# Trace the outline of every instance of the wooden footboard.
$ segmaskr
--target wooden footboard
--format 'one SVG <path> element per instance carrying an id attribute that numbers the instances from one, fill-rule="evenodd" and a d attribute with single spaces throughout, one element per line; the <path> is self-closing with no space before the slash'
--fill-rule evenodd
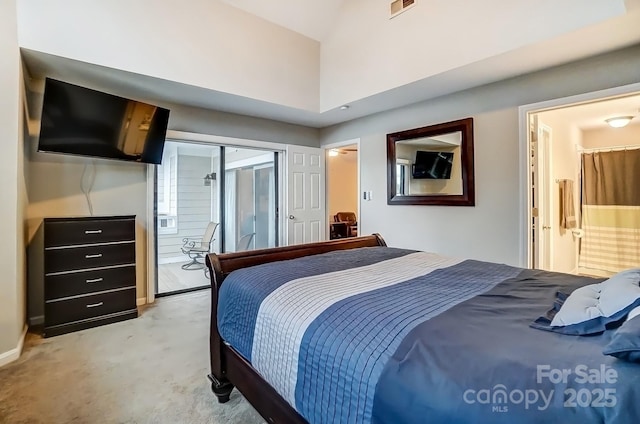
<path id="1" fill-rule="evenodd" d="M 228 400 L 233 387 L 237 387 L 244 396 L 267 421 L 273 423 L 302 423 L 306 422 L 257 372 L 253 367 L 232 348 L 226 344 L 218 332 L 217 317 L 218 293 L 227 275 L 235 270 L 251 266 L 334 251 L 363 247 L 386 246 L 385 242 L 379 234 L 374 235 L 274 248 L 223 254 L 207 254 L 206 263 L 210 271 L 212 285 L 210 333 L 210 353 L 212 390 L 222 404 Z"/>

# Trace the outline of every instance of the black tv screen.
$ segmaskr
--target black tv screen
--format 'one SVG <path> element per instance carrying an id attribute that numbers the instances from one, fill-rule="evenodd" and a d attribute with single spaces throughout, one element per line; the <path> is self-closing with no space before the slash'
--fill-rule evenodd
<path id="1" fill-rule="evenodd" d="M 412 177 L 415 179 L 450 179 L 453 160 L 453 152 L 417 151 L 415 163 L 413 167 Z"/>
<path id="2" fill-rule="evenodd" d="M 124 98 L 64 82 L 47 78 L 44 93 L 38 151 L 97 157 L 157 164 L 161 162 L 169 115 L 169 110 L 153 105 Z"/>

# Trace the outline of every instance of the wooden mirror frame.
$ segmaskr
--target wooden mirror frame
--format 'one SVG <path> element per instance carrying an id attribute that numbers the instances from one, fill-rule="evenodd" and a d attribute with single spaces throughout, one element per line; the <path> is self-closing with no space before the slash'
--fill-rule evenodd
<path id="1" fill-rule="evenodd" d="M 387 205 L 433 205 L 456 206 L 475 206 L 474 163 L 474 151 L 473 118 L 467 118 L 459 120 L 387 134 Z M 396 195 L 396 143 L 400 141 L 441 135 L 461 131 L 462 139 L 460 146 L 461 156 L 462 186 L 462 195 L 455 195 L 430 194 L 424 195 Z"/>

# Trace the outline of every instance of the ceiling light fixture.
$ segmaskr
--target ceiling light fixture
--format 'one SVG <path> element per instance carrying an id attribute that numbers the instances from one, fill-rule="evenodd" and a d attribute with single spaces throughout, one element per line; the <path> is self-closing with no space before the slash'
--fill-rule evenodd
<path id="1" fill-rule="evenodd" d="M 633 118 L 633 116 L 619 116 L 621 117 L 616 117 L 607 119 L 605 120 L 609 126 L 613 127 L 614 128 L 620 128 L 625 126 L 628 125 Z"/>
<path id="2" fill-rule="evenodd" d="M 328 153 L 330 157 L 331 156 L 334 157 L 339 155 L 339 151 L 336 149 L 330 149 Z"/>
<path id="3" fill-rule="evenodd" d="M 346 110 L 350 108 L 350 106 L 348 105 L 344 105 L 340 107 L 340 110 Z"/>

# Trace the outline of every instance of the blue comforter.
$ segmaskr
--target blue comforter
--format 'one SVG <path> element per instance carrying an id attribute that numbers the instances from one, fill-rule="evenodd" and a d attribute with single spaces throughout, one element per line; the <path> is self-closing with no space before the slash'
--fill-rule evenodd
<path id="1" fill-rule="evenodd" d="M 552 306 L 556 290 L 569 291 L 594 281 L 582 277 L 528 270 L 493 263 L 447 258 L 428 253 L 382 247 L 328 253 L 237 270 L 226 278 L 220 292 L 218 319 L 220 334 L 310 423 L 534 423 L 547 422 L 588 423 L 640 423 L 640 366 L 602 355 L 601 350 L 611 337 L 607 332 L 597 337 L 574 337 L 531 329 L 528 325 Z"/>

